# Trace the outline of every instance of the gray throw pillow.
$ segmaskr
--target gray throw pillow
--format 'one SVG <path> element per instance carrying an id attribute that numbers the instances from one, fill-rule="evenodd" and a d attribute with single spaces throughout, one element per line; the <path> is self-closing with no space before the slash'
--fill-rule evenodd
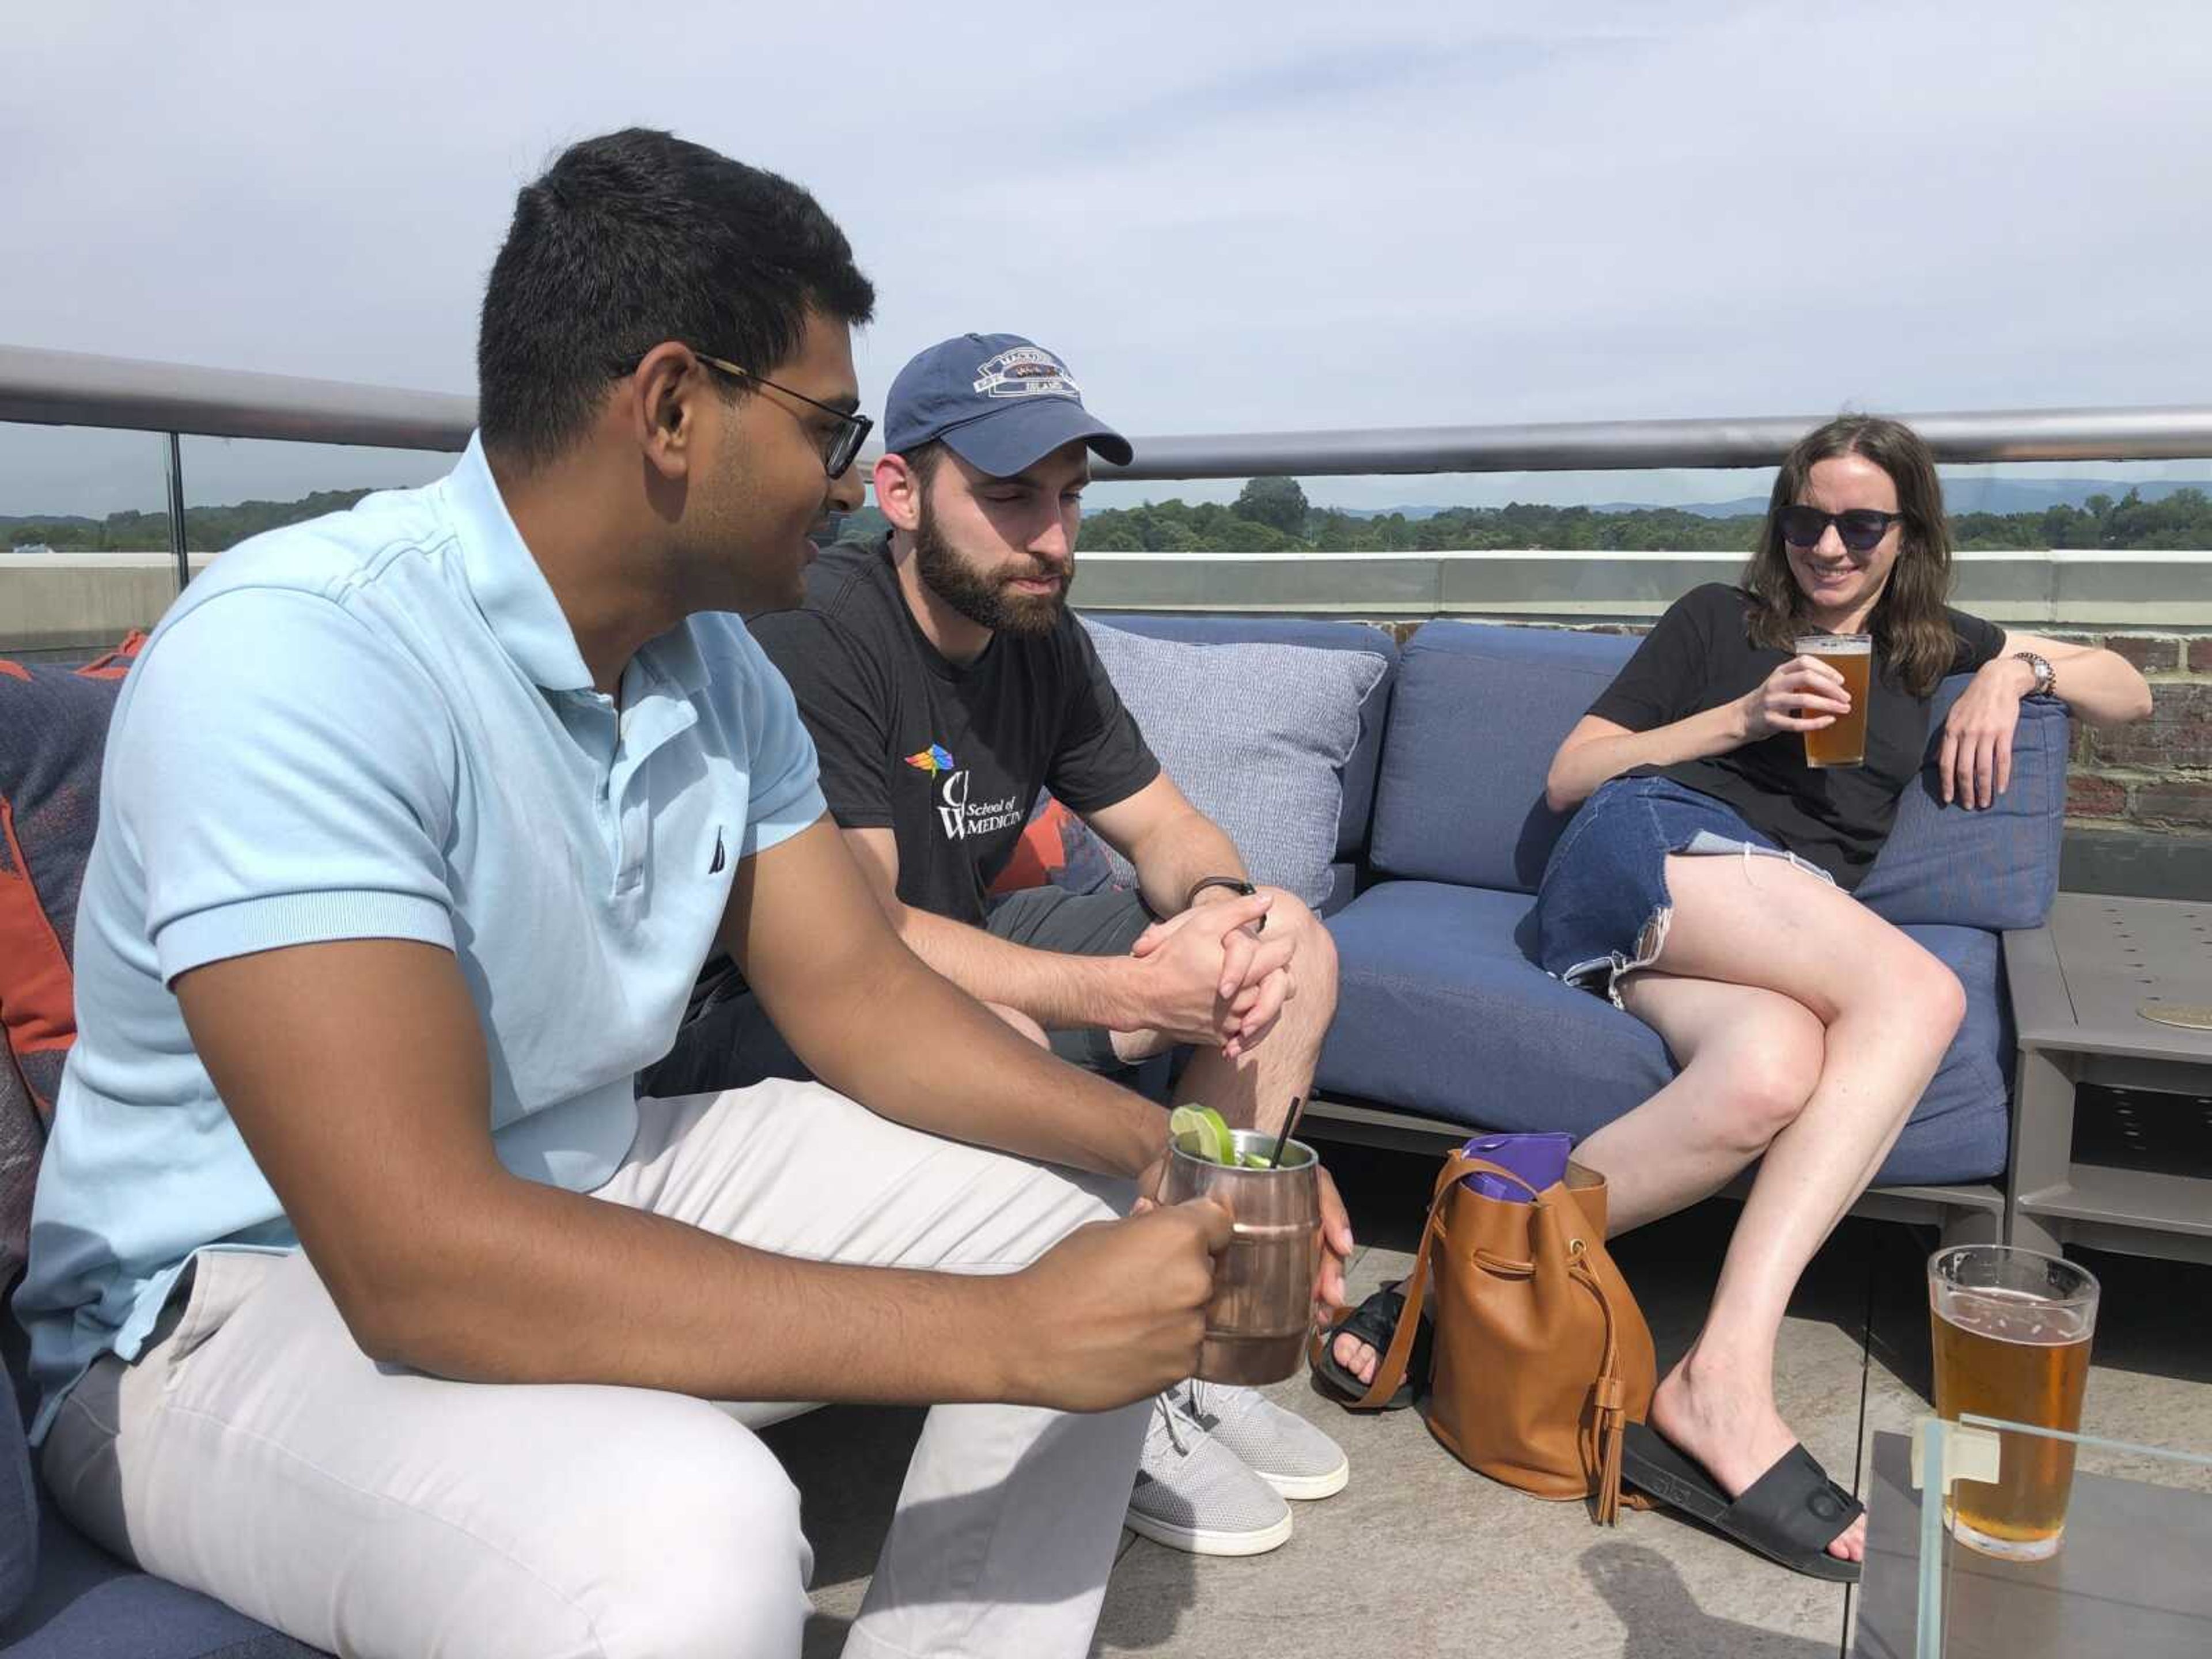
<path id="1" fill-rule="evenodd" d="M 1255 881 L 1284 889 L 1317 907 L 1328 897 L 1342 801 L 1341 770 L 1358 739 L 1360 708 L 1384 675 L 1389 663 L 1379 653 L 1274 644 L 1194 644 L 1146 637 L 1084 619 L 1102 665 L 1166 772 L 1190 800 L 1234 841 Z M 1133 886 L 1134 872 L 1115 854 L 1116 880 Z"/>

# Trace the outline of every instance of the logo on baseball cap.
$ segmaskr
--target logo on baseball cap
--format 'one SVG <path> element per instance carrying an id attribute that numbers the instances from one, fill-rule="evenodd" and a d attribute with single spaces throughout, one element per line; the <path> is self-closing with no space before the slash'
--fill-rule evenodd
<path id="1" fill-rule="evenodd" d="M 1058 447 L 1079 440 L 1111 464 L 1127 465 L 1133 453 L 1128 441 L 1086 411 L 1079 385 L 1057 356 L 1017 335 L 969 333 L 934 345 L 912 359 L 894 380 L 886 401 L 884 441 L 887 452 L 903 453 L 940 439 L 972 465 L 995 477 L 1013 477 Z"/>

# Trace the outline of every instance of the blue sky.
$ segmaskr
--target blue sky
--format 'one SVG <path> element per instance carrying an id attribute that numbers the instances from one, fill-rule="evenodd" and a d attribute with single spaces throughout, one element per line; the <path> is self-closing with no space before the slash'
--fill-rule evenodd
<path id="1" fill-rule="evenodd" d="M 0 48 L 0 340 L 465 392 L 479 289 L 518 185 L 566 140 L 631 121 L 660 125 L 806 182 L 846 227 L 883 300 L 857 355 L 871 398 L 921 344 L 968 328 L 1030 332 L 1068 356 L 1102 414 L 1144 433 L 1679 416 L 2191 402 L 2212 397 L 2212 334 L 2203 320 L 2212 133 L 2212 12 L 2189 3 L 1554 4 L 1132 3 L 1082 12 L 980 0 L 939 17 L 915 6 L 699 8 L 660 28 L 604 5 L 388 3 L 337 9 L 235 0 L 163 9 L 87 0 L 15 10 Z M 149 444 L 0 431 L 0 503 L 97 509 L 158 488 Z M 1743 478 L 1330 479 L 1311 493 L 1352 504 L 1526 497 L 1689 499 L 1745 493 Z M 209 443 L 187 464 L 196 500 L 412 476 L 424 462 Z"/>

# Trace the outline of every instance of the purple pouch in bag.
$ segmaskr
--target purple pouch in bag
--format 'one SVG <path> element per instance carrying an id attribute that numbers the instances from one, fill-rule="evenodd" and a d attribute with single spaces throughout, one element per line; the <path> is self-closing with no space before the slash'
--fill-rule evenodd
<path id="1" fill-rule="evenodd" d="M 1518 1176 L 1540 1194 L 1564 1178 L 1573 1140 L 1564 1132 L 1486 1134 L 1469 1139 L 1462 1148 L 1464 1155 L 1480 1158 Z M 1498 1176 L 1479 1171 L 1463 1177 L 1464 1186 L 1485 1196 L 1513 1202 L 1529 1202 L 1529 1193 Z"/>

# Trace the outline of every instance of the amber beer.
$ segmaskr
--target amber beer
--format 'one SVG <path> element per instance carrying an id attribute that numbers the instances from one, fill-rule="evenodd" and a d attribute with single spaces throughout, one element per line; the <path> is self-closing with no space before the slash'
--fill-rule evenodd
<path id="1" fill-rule="evenodd" d="M 2098 1294 L 2095 1279 L 2063 1259 L 1997 1246 L 1971 1246 L 1940 1252 L 1929 1263 L 1936 1411 L 1948 1420 L 1970 1415 L 2069 1433 L 2079 1432 Z M 2015 1560 L 2039 1560 L 2054 1554 L 2061 1544 L 2075 1460 L 2075 1447 L 2067 1441 L 2008 1431 L 1995 1431 L 2000 1442 L 1999 1477 L 1995 1482 L 1959 1480 L 1953 1487 L 1946 1512 L 1954 1537 L 1986 1553 Z"/>
<path id="2" fill-rule="evenodd" d="M 1835 718 L 1834 724 L 1803 733 L 1807 763 L 1815 769 L 1855 767 L 1863 763 L 1873 641 L 1869 635 L 1811 635 L 1795 641 L 1797 654 L 1819 657 L 1841 672 L 1851 705 L 1849 712 Z"/>

